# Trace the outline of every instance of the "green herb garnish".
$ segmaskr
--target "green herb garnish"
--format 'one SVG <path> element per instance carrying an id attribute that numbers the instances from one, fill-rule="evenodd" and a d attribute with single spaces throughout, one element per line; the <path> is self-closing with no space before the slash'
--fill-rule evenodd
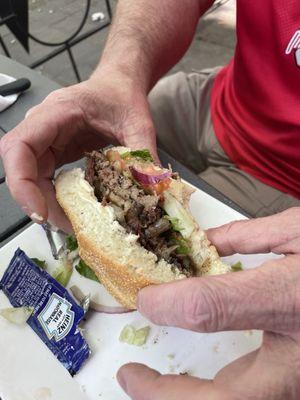
<path id="1" fill-rule="evenodd" d="M 93 280 L 97 282 L 100 282 L 98 278 L 92 269 L 82 260 L 81 259 L 76 267 L 75 267 L 78 273 L 86 278 Z"/>
<path id="2" fill-rule="evenodd" d="M 231 270 L 234 272 L 243 271 L 243 266 L 241 261 L 239 261 L 237 262 L 231 266 Z"/>
<path id="3" fill-rule="evenodd" d="M 164 217 L 162 217 L 170 221 L 171 224 L 174 231 L 180 232 L 182 230 L 182 226 L 181 228 L 179 220 L 180 219 L 171 217 L 168 215 L 164 215 Z"/>
<path id="4" fill-rule="evenodd" d="M 153 159 L 148 149 L 143 149 L 141 150 L 136 150 L 128 152 L 123 153 L 121 156 L 122 159 L 125 159 L 129 157 L 133 157 L 141 159 L 145 161 L 149 161 L 153 162 Z"/>
<path id="5" fill-rule="evenodd" d="M 174 235 L 171 240 L 172 244 L 177 245 L 176 252 L 177 254 L 188 255 L 189 255 L 191 251 L 190 247 L 188 243 L 184 238 L 179 235 Z"/>
<path id="6" fill-rule="evenodd" d="M 76 238 L 74 236 L 70 235 L 68 235 L 65 240 L 66 240 L 66 247 L 69 251 L 73 251 L 77 249 L 78 248 L 78 244 Z"/>
<path id="7" fill-rule="evenodd" d="M 32 261 L 42 269 L 45 270 L 47 266 L 47 264 L 45 260 L 41 260 L 37 258 L 31 258 Z"/>

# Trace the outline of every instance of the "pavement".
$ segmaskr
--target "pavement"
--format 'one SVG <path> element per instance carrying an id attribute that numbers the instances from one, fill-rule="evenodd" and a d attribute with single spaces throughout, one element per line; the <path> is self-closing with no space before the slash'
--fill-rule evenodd
<path id="1" fill-rule="evenodd" d="M 179 63 L 174 66 L 170 73 L 182 70 L 188 72 L 221 65 L 226 65 L 233 56 L 235 44 L 235 15 L 236 9 L 235 0 L 217 0 L 212 8 L 199 22 L 194 39 L 188 51 Z M 83 16 L 85 3 L 80 0 L 28 0 L 30 13 L 29 18 L 30 32 L 40 39 L 52 42 L 62 41 L 76 30 Z M 106 28 L 73 47 L 74 56 L 82 79 L 88 78 L 98 63 L 107 35 L 108 29 Z M 1 26 L 0 33 L 11 54 L 12 58 L 25 65 L 29 65 L 36 60 L 52 51 L 55 48 L 43 46 L 30 39 L 30 55 L 25 51 L 6 27 Z M 37 68 L 38 72 L 52 79 L 61 85 L 66 86 L 76 83 L 76 79 L 66 52 Z M 101 21 L 92 21 L 92 15 L 97 12 L 102 12 L 107 19 L 107 12 L 104 0 L 92 0 L 91 8 L 88 19 L 83 31 L 96 27 Z M 118 0 L 110 0 L 113 10 Z M 0 47 L 0 53 L 4 54 Z"/>

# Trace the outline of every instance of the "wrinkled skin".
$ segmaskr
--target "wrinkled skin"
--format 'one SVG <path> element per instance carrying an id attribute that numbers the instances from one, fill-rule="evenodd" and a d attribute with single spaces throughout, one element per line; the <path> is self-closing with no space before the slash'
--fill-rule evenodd
<path id="1" fill-rule="evenodd" d="M 191 400 L 296 400 L 300 398 L 300 208 L 293 208 L 274 216 L 247 221 L 235 222 L 207 231 L 209 238 L 217 247 L 222 255 L 229 255 L 235 253 L 259 253 L 272 251 L 279 254 L 284 253 L 285 257 L 266 262 L 254 269 L 215 277 L 194 278 L 178 282 L 145 288 L 139 294 L 138 307 L 141 312 L 156 324 L 175 326 L 200 332 L 213 332 L 226 330 L 261 329 L 265 331 L 261 348 L 235 361 L 219 371 L 214 380 L 205 380 L 187 376 L 163 375 L 141 364 L 129 364 L 122 367 L 118 374 L 119 383 L 133 400 L 177 400 L 185 398 Z"/>
<path id="2" fill-rule="evenodd" d="M 63 88 L 53 92 L 39 105 L 30 110 L 23 121 L 0 141 L 0 152 L 6 172 L 8 186 L 12 195 L 26 213 L 38 222 L 48 220 L 69 232 L 71 228 L 69 224 L 55 199 L 55 194 L 52 179 L 56 168 L 70 162 L 80 159 L 86 151 L 100 148 L 108 144 L 120 144 L 134 148 L 148 148 L 157 159 L 155 133 L 149 110 L 146 94 L 137 88 L 125 74 L 100 71 L 96 77 L 82 83 L 67 88 Z"/>

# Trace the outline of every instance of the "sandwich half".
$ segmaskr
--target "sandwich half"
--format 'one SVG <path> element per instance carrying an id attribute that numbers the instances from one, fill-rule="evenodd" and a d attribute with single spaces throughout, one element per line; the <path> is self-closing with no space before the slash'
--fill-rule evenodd
<path id="1" fill-rule="evenodd" d="M 215 247 L 210 244 L 205 233 L 198 225 L 191 214 L 188 205 L 193 189 L 181 180 L 177 174 L 154 163 L 148 150 L 139 150 L 133 151 L 124 147 L 114 147 L 109 149 L 87 153 L 87 162 L 85 171 L 78 168 L 60 173 L 55 182 L 57 200 L 65 212 L 71 223 L 78 242 L 80 256 L 93 270 L 101 282 L 117 301 L 129 309 L 135 309 L 138 290 L 148 285 L 163 283 L 196 276 L 222 274 L 230 271 L 230 267 L 221 261 Z"/>

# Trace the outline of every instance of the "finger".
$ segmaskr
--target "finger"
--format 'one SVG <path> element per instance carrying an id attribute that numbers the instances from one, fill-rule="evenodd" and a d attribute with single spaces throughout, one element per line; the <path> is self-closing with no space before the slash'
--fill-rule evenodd
<path id="1" fill-rule="evenodd" d="M 159 158 L 157 153 L 156 138 L 153 132 L 149 132 L 149 130 L 144 129 L 141 133 L 127 136 L 124 142 L 125 146 L 130 148 L 134 150 L 135 149 L 148 149 L 152 155 L 155 160 L 156 161 L 160 163 Z"/>
<path id="2" fill-rule="evenodd" d="M 53 146 L 57 152 L 62 151 L 71 138 L 76 132 L 75 123 L 70 130 L 71 124 L 66 119 L 64 111 L 64 107 L 55 105 L 52 107 L 41 105 L 38 113 L 36 109 L 27 119 L 23 121 L 12 131 L 3 138 L 0 143 L 0 150 L 7 178 L 9 190 L 14 198 L 23 209 L 30 216 L 37 216 L 37 220 L 41 222 L 46 220 L 48 215 L 47 206 L 45 199 L 37 183 L 39 173 L 38 168 L 37 161 L 45 152 L 49 148 Z M 74 119 L 74 112 L 69 112 L 69 116 Z"/>
<path id="3" fill-rule="evenodd" d="M 46 220 L 48 215 L 46 201 L 37 184 L 37 165 L 36 158 L 29 146 L 21 142 L 12 144 L 4 144 L 1 140 L 0 144 L 1 148 L 1 153 L 6 173 L 6 181 L 11 194 L 21 207 L 25 213 L 32 218 L 35 222 L 40 223 Z"/>
<path id="4" fill-rule="evenodd" d="M 151 118 L 148 104 L 146 104 L 144 109 L 144 114 L 139 114 L 133 118 L 134 117 L 128 117 L 128 121 L 126 123 L 126 128 L 124 136 L 120 138 L 121 143 L 128 147 L 132 149 L 148 149 L 156 161 L 159 162 L 159 158 L 157 152 L 156 136 L 155 131 L 154 125 Z"/>
<path id="5" fill-rule="evenodd" d="M 300 255 L 293 255 L 285 258 L 267 263 L 262 267 L 247 271 L 216 276 L 186 279 L 172 283 L 160 285 L 150 286 L 141 290 L 138 296 L 138 310 L 156 324 L 175 326 L 202 332 L 212 332 L 228 330 L 259 329 L 280 332 L 293 332 L 300 328 L 300 303 L 299 298 L 300 266 Z"/>
<path id="6" fill-rule="evenodd" d="M 225 397 L 221 397 L 213 385 L 212 381 L 206 380 L 201 380 L 193 377 L 170 375 L 161 375 L 156 371 L 141 364 L 133 363 L 122 366 L 117 375 L 118 382 L 132 400 L 180 400 L 184 399 L 195 400 L 203 399 L 218 400 L 225 399 Z"/>
<path id="7" fill-rule="evenodd" d="M 45 178 L 41 178 L 38 182 L 39 187 L 45 198 L 46 202 L 48 206 L 49 213 L 48 214 L 48 221 L 53 225 L 59 228 L 65 232 L 70 234 L 74 232 L 71 225 L 63 210 L 58 203 L 56 199 L 55 190 L 51 179 Z"/>
<path id="8" fill-rule="evenodd" d="M 209 229 L 206 232 L 210 241 L 215 245 L 221 255 L 230 255 L 236 253 L 267 253 L 265 252 L 288 253 L 299 252 L 300 240 L 299 226 L 300 222 L 300 207 L 290 209 L 278 214 L 268 217 L 232 222 L 217 228 Z"/>

